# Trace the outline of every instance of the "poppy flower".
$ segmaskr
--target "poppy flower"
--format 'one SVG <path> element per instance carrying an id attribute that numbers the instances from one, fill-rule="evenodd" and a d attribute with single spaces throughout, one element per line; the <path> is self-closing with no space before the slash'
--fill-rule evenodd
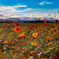
<path id="1" fill-rule="evenodd" d="M 58 56 L 54 55 L 51 57 L 55 58 Z"/>
<path id="2" fill-rule="evenodd" d="M 47 23 L 44 23 L 44 26 L 47 26 Z"/>
<path id="3" fill-rule="evenodd" d="M 4 26 L 6 25 L 1 25 Z"/>
<path id="4" fill-rule="evenodd" d="M 39 17 L 39 21 L 41 18 L 42 17 Z"/>
<path id="5" fill-rule="evenodd" d="M 45 54 L 48 56 L 49 56 L 49 54 Z"/>
<path id="6" fill-rule="evenodd" d="M 40 58 L 43 56 L 40 54 L 39 54 L 35 57 Z"/>
<path id="7" fill-rule="evenodd" d="M 9 53 L 12 54 L 13 54 L 13 52 Z"/>
<path id="8" fill-rule="evenodd" d="M 22 51 L 26 50 L 26 48 L 23 48 Z"/>
<path id="9" fill-rule="evenodd" d="M 9 28 L 9 26 L 6 27 Z"/>
<path id="10" fill-rule="evenodd" d="M 34 38 L 37 37 L 38 33 L 33 33 L 32 35 Z"/>
<path id="11" fill-rule="evenodd" d="M 25 54 L 24 56 L 24 54 L 20 56 L 20 59 L 24 59 Z"/>
<path id="12" fill-rule="evenodd" d="M 52 38 L 49 36 L 47 36 L 46 39 L 50 40 Z"/>
<path id="13" fill-rule="evenodd" d="M 9 43 L 7 39 L 6 41 L 5 39 L 4 44 L 8 44 Z"/>
<path id="14" fill-rule="evenodd" d="M 48 31 L 49 35 L 51 32 L 52 31 Z"/>
<path id="15" fill-rule="evenodd" d="M 54 44 L 50 43 L 47 45 L 51 46 Z"/>
<path id="16" fill-rule="evenodd" d="M 14 27 L 14 31 L 19 33 L 21 30 L 22 29 L 18 26 L 19 27 Z"/>
<path id="17" fill-rule="evenodd" d="M 59 20 L 57 20 L 57 23 L 59 23 Z"/>
<path id="18" fill-rule="evenodd" d="M 22 42 L 18 42 L 18 45 L 22 44 L 20 43 Z"/>
<path id="19" fill-rule="evenodd" d="M 58 34 L 54 34 L 53 37 L 56 37 L 57 35 Z"/>
<path id="20" fill-rule="evenodd" d="M 22 39 L 20 38 L 25 37 L 24 32 L 22 33 L 18 36 L 18 39 Z"/>
<path id="21" fill-rule="evenodd" d="M 54 32 L 56 32 L 56 29 L 54 29 Z"/>
<path id="22" fill-rule="evenodd" d="M 34 42 L 33 44 L 34 46 L 39 44 L 36 43 L 38 42 Z"/>
<path id="23" fill-rule="evenodd" d="M 59 33 L 59 30 L 57 30 L 57 33 Z"/>
<path id="24" fill-rule="evenodd" d="M 5 59 L 4 57 L 3 59 Z"/>
<path id="25" fill-rule="evenodd" d="M 15 22 L 15 25 L 19 25 L 18 21 L 16 24 Z"/>
<path id="26" fill-rule="evenodd" d="M 27 57 L 30 57 L 30 54 L 27 54 Z"/>

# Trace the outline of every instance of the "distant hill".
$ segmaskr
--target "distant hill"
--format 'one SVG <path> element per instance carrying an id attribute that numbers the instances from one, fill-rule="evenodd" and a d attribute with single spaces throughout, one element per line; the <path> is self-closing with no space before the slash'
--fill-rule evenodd
<path id="1" fill-rule="evenodd" d="M 5 22 L 11 22 L 15 21 L 15 22 L 19 21 L 25 23 L 35 23 L 33 22 L 38 23 L 42 23 L 44 21 L 42 20 L 47 20 L 47 22 L 54 23 L 58 20 L 57 19 L 51 18 L 43 18 L 39 20 L 40 19 L 36 18 L 31 17 L 33 18 L 29 17 L 21 17 L 19 18 L 10 18 L 4 19 L 0 19 L 0 22 L 5 21 L 3 22 L 7 21 Z"/>

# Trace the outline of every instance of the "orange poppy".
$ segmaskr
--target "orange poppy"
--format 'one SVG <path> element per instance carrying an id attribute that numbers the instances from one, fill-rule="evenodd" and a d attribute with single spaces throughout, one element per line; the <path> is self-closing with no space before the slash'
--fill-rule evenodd
<path id="1" fill-rule="evenodd" d="M 54 44 L 50 43 L 47 45 L 51 46 Z"/>
<path id="2" fill-rule="evenodd" d="M 37 37 L 38 33 L 33 33 L 32 35 L 33 37 Z"/>
<path id="3" fill-rule="evenodd" d="M 20 43 L 22 42 L 18 42 L 18 45 L 22 44 Z"/>
<path id="4" fill-rule="evenodd" d="M 41 53 L 40 55 L 39 53 L 36 57 L 38 58 L 42 57 Z"/>
<path id="5" fill-rule="evenodd" d="M 4 44 L 8 44 L 9 43 L 7 39 L 6 41 L 5 39 Z"/>
<path id="6" fill-rule="evenodd" d="M 30 54 L 27 54 L 27 57 L 30 57 Z"/>
<path id="7" fill-rule="evenodd" d="M 37 42 L 34 42 L 33 46 L 34 44 L 34 46 L 38 45 Z"/>
<path id="8" fill-rule="evenodd" d="M 50 40 L 52 38 L 49 36 L 47 36 L 46 39 Z"/>
<path id="9" fill-rule="evenodd" d="M 59 33 L 59 30 L 57 30 L 57 33 Z"/>
<path id="10" fill-rule="evenodd" d="M 51 32 L 52 31 L 48 31 L 49 35 Z"/>
<path id="11" fill-rule="evenodd" d="M 13 52 L 9 53 L 12 54 L 13 54 Z"/>
<path id="12" fill-rule="evenodd" d="M 25 36 L 24 32 L 22 33 L 18 36 L 18 39 L 22 39 L 22 37 L 26 37 Z"/>
<path id="13" fill-rule="evenodd" d="M 26 50 L 26 48 L 23 48 L 22 51 Z"/>
<path id="14" fill-rule="evenodd" d="M 21 30 L 22 29 L 18 26 L 19 27 L 14 27 L 14 31 L 19 33 Z"/>

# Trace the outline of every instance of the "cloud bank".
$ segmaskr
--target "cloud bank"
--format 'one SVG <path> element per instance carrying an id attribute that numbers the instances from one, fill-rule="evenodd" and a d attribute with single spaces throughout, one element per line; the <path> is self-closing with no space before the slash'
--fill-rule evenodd
<path id="1" fill-rule="evenodd" d="M 56 14 L 52 13 L 52 11 L 54 12 L 56 12 L 56 10 L 49 10 L 49 9 L 44 9 L 44 10 L 39 8 L 38 9 L 33 9 L 33 8 L 19 9 L 19 10 L 17 8 L 23 8 L 24 7 L 25 8 L 25 7 L 29 7 L 27 5 L 20 5 L 20 4 L 14 6 L 0 6 L 0 18 L 10 18 L 10 17 L 13 17 L 16 18 L 16 17 L 53 17 L 56 16 L 55 18 L 59 19 L 59 14 L 57 13 Z M 43 2 L 39 4 L 43 5 L 45 2 L 46 4 L 51 4 L 51 2 L 46 2 L 46 1 Z M 51 15 L 48 14 L 50 13 Z M 58 10 L 57 10 L 58 11 Z M 49 15 L 49 16 L 48 16 Z"/>

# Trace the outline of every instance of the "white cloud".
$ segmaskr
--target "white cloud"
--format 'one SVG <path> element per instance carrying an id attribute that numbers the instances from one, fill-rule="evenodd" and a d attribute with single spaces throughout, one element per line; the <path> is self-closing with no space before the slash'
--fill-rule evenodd
<path id="1" fill-rule="evenodd" d="M 42 1 L 44 2 L 39 3 L 39 5 L 50 4 L 52 4 L 52 2 Z"/>
<path id="2" fill-rule="evenodd" d="M 42 1 L 44 2 L 38 4 L 43 5 L 45 2 L 46 4 L 46 1 Z"/>
<path id="3" fill-rule="evenodd" d="M 13 7 L 9 6 L 0 6 L 0 11 L 4 12 L 9 11 L 15 11 L 17 10 Z"/>
<path id="4" fill-rule="evenodd" d="M 0 13 L 1 15 L 4 15 L 4 17 L 2 17 L 2 18 L 9 18 L 9 17 L 22 17 L 22 16 L 30 16 L 26 14 L 26 15 L 25 14 L 22 14 L 24 12 L 24 13 L 28 11 L 31 11 L 35 9 L 27 8 L 27 9 L 21 9 L 21 10 L 20 9 L 18 11 L 17 8 L 15 8 L 15 6 L 0 6 L 0 10 L 1 12 Z M 22 6 L 23 7 L 23 6 Z M 24 7 L 25 7 L 25 6 Z M 1 17 L 0 17 L 1 18 Z"/>
<path id="5" fill-rule="evenodd" d="M 47 2 L 47 4 L 52 4 L 52 2 Z"/>
<path id="6" fill-rule="evenodd" d="M 27 7 L 27 5 L 23 5 L 17 4 L 19 5 L 13 6 L 16 7 Z"/>
<path id="7" fill-rule="evenodd" d="M 15 8 L 14 6 L 0 6 L 0 11 L 2 11 L 2 12 L 0 12 L 0 15 L 3 15 L 3 17 L 0 17 L 0 18 L 4 18 L 5 19 L 5 18 L 10 18 L 10 17 L 54 17 L 54 14 L 52 12 L 50 16 L 48 16 L 49 13 L 46 13 L 46 11 L 49 11 L 49 10 L 44 10 L 44 12 L 42 12 L 43 10 L 42 9 L 32 9 L 33 8 L 21 9 L 21 10 L 20 9 L 18 11 L 17 8 Z M 56 14 L 56 18 L 58 18 L 59 16 L 58 14 Z M 55 12 L 56 10 L 51 10 L 51 12 L 54 11 Z M 49 2 L 48 4 L 50 4 Z M 39 11 L 41 11 L 39 12 Z M 57 10 L 58 11 L 58 10 Z M 34 11 L 34 12 L 33 12 Z M 44 12 L 45 12 L 45 13 Z"/>
<path id="8" fill-rule="evenodd" d="M 0 6 L 0 11 L 3 12 L 23 12 L 27 10 L 32 10 L 30 8 L 23 11 L 24 10 L 17 11 L 17 8 L 15 7 L 27 7 L 27 5 L 21 5 L 19 4 L 15 6 Z"/>

